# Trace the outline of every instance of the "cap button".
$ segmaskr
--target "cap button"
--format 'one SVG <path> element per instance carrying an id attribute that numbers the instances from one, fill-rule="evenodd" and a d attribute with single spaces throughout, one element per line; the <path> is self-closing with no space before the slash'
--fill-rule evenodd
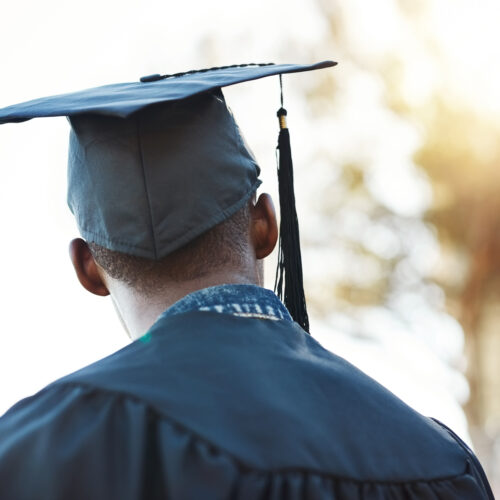
<path id="1" fill-rule="evenodd" d="M 154 74 L 150 75 L 144 76 L 140 78 L 140 82 L 145 83 L 157 81 L 163 78 L 162 75 L 158 74 Z"/>

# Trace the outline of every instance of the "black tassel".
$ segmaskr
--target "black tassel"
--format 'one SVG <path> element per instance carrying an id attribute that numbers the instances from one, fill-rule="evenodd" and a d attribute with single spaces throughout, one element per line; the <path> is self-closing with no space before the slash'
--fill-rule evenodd
<path id="1" fill-rule="evenodd" d="M 296 212 L 293 179 L 293 168 L 291 152 L 289 131 L 286 124 L 287 112 L 282 106 L 277 113 L 280 124 L 280 129 L 277 148 L 279 152 L 278 170 L 279 192 L 281 217 L 280 228 L 278 262 L 275 285 L 275 291 L 281 300 L 283 300 L 292 317 L 305 331 L 309 332 L 309 322 L 304 292 L 298 220 Z"/>

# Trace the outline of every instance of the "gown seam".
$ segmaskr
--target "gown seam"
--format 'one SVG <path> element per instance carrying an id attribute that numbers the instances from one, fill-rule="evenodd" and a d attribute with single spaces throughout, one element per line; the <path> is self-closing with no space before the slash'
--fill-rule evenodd
<path id="1" fill-rule="evenodd" d="M 149 403 L 137 395 L 122 391 L 104 388 L 89 383 L 78 381 L 69 381 L 61 383 L 55 383 L 41 390 L 35 397 L 52 389 L 61 388 L 78 388 L 118 398 L 126 399 L 137 402 L 173 427 L 192 435 L 196 439 L 230 459 L 242 473 L 278 474 L 293 473 L 312 474 L 338 481 L 350 482 L 360 484 L 393 485 L 403 485 L 423 483 L 436 483 L 454 480 L 466 476 L 474 477 L 466 471 L 468 463 L 464 455 L 464 470 L 456 474 L 434 478 L 421 478 L 400 480 L 358 479 L 340 475 L 308 467 L 261 468 L 248 464 L 245 460 L 238 457 L 232 452 L 217 444 L 192 429 L 187 425 Z"/>

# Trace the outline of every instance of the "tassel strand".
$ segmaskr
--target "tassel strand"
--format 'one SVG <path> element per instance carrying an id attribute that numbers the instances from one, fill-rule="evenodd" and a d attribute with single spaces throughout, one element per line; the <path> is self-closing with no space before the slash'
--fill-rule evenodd
<path id="1" fill-rule="evenodd" d="M 280 299 L 284 302 L 292 317 L 303 329 L 309 333 L 309 322 L 304 291 L 298 220 L 296 212 L 293 179 L 293 166 L 292 162 L 289 131 L 286 122 L 287 111 L 283 107 L 282 83 L 280 74 L 281 98 L 282 107 L 277 112 L 280 126 L 277 151 L 279 151 L 278 172 L 280 207 L 281 215 L 278 260 L 275 283 L 275 291 Z"/>

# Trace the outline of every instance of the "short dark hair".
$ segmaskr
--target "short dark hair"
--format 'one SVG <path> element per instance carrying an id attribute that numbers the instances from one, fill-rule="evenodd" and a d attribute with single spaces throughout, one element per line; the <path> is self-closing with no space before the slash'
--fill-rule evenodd
<path id="1" fill-rule="evenodd" d="M 244 207 L 229 218 L 207 231 L 176 251 L 159 260 L 153 260 L 108 249 L 93 242 L 87 242 L 94 258 L 107 274 L 113 278 L 119 280 L 136 289 L 139 293 L 151 296 L 159 292 L 164 287 L 166 282 L 190 280 L 201 277 L 214 270 L 230 267 L 238 267 L 244 264 L 249 244 L 250 206 L 248 202 Z"/>

